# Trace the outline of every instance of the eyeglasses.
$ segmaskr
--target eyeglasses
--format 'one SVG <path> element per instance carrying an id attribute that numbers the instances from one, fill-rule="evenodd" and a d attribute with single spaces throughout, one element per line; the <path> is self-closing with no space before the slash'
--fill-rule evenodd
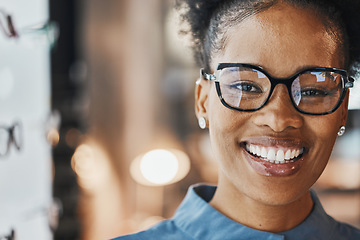
<path id="1" fill-rule="evenodd" d="M 26 37 L 28 41 L 32 43 L 35 42 L 43 42 L 48 43 L 51 49 L 56 45 L 57 40 L 59 36 L 59 28 L 56 23 L 51 21 L 47 21 L 43 23 L 30 26 L 20 29 L 20 31 L 17 31 L 13 23 L 12 16 L 8 14 L 4 9 L 0 9 L 0 30 L 9 38 L 19 38 L 19 35 Z"/>
<path id="2" fill-rule="evenodd" d="M 4 236 L 0 236 L 0 240 L 14 240 L 15 238 L 15 232 L 12 228 L 9 234 Z"/>
<path id="3" fill-rule="evenodd" d="M 219 63 L 217 70 L 214 74 L 205 73 L 201 68 L 201 75 L 206 79 L 215 82 L 217 93 L 222 104 L 226 107 L 234 110 L 250 112 L 258 110 L 265 106 L 272 94 L 275 88 L 279 84 L 284 84 L 287 88 L 293 106 L 301 113 L 313 115 L 323 115 L 332 113 L 340 106 L 346 94 L 347 89 L 352 88 L 354 79 L 348 76 L 347 72 L 341 69 L 317 67 L 307 69 L 299 72 L 288 78 L 275 78 L 258 66 L 254 66 L 249 64 L 233 63 Z"/>
<path id="4" fill-rule="evenodd" d="M 22 130 L 21 126 L 19 122 L 15 122 L 12 126 L 9 127 L 5 126 L 0 126 L 0 157 L 5 157 L 9 152 L 12 143 L 18 151 L 19 149 L 20 151 L 22 144 Z"/>
<path id="5" fill-rule="evenodd" d="M 47 218 L 47 221 L 52 232 L 53 234 L 57 229 L 59 224 L 59 220 L 60 218 L 63 214 L 63 205 L 61 201 L 57 198 L 54 198 L 52 202 L 47 206 L 41 206 L 41 205 L 32 209 L 29 210 L 31 211 L 24 212 L 20 215 L 18 215 L 17 222 L 15 222 L 15 226 L 20 225 L 21 225 L 25 222 L 31 221 L 32 220 L 36 218 L 43 217 Z M 17 239 L 16 234 L 17 229 L 15 228 L 16 229 L 11 228 L 5 235 L 0 235 L 0 240 L 13 240 Z"/>

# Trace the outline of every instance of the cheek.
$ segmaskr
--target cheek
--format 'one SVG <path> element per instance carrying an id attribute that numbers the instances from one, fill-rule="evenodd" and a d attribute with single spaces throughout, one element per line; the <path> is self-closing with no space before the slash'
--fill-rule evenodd
<path id="1" fill-rule="evenodd" d="M 223 157 L 232 152 L 229 149 L 230 145 L 232 145 L 233 140 L 230 140 L 234 137 L 232 133 L 236 125 L 234 122 L 234 118 L 232 115 L 231 110 L 223 106 L 219 99 L 217 95 L 214 86 L 209 95 L 208 115 L 209 127 L 209 131 L 213 150 L 217 158 L 218 157 Z M 228 150 L 230 152 L 224 152 Z"/>
<path id="2" fill-rule="evenodd" d="M 209 131 L 213 150 L 216 155 L 222 157 L 229 155 L 233 146 L 236 142 L 234 138 L 235 138 L 236 134 L 236 128 L 237 124 L 235 123 L 233 115 L 228 111 L 232 111 L 226 108 L 221 104 L 220 100 L 214 97 L 211 103 L 210 101 L 211 109 L 209 115 Z"/>
<path id="3" fill-rule="evenodd" d="M 340 121 L 338 116 L 329 114 L 331 115 L 319 116 L 315 116 L 312 121 L 308 121 L 308 129 L 307 136 L 311 141 L 313 147 L 310 149 L 311 153 L 310 152 L 311 157 L 310 161 L 313 161 L 312 170 L 313 174 L 317 177 L 321 174 L 327 163 L 331 154 L 333 147 L 337 137 L 338 126 L 340 126 Z"/>
<path id="4" fill-rule="evenodd" d="M 230 147 L 234 141 L 234 137 L 239 126 L 234 117 L 233 111 L 223 106 L 217 96 L 213 96 L 209 102 L 211 107 L 209 113 L 209 131 L 211 139 L 213 143 L 213 148 L 217 148 L 221 146 L 226 147 Z"/>
<path id="5" fill-rule="evenodd" d="M 333 124 L 332 126 L 330 125 L 314 124 L 312 127 L 312 131 L 317 138 L 317 141 L 321 142 L 325 142 L 330 141 L 330 140 L 335 138 L 336 134 L 335 127 Z"/>
<path id="6" fill-rule="evenodd" d="M 209 126 L 209 130 L 212 147 L 215 159 L 217 159 L 222 170 L 228 169 L 227 172 L 231 169 L 239 169 L 239 163 L 241 166 L 241 161 L 237 160 L 240 154 L 240 147 L 238 146 L 238 142 L 241 137 L 245 127 L 246 127 L 249 122 L 248 114 L 236 111 L 229 109 L 222 105 L 220 100 L 217 95 L 216 91 L 213 91 L 209 96 L 209 110 L 208 114 Z"/>
<path id="7" fill-rule="evenodd" d="M 316 136 L 316 139 L 314 139 L 315 143 L 318 142 L 334 142 L 336 138 L 338 130 L 341 124 L 340 118 L 339 114 L 332 114 L 321 116 L 311 116 L 307 122 L 308 129 L 311 134 L 312 135 Z"/>
<path id="8" fill-rule="evenodd" d="M 243 117 L 244 118 L 243 113 L 229 109 L 222 104 L 217 94 L 215 84 L 213 84 L 210 90 L 208 97 L 208 110 L 209 130 L 215 132 L 215 131 L 219 134 L 225 139 L 229 134 L 233 136 L 234 132 L 244 123 Z"/>

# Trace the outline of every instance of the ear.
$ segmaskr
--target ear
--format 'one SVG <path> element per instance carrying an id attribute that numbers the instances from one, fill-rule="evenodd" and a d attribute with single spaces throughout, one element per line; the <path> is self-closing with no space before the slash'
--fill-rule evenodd
<path id="1" fill-rule="evenodd" d="M 345 97 L 341 106 L 341 113 L 342 111 L 341 120 L 341 125 L 344 126 L 346 125 L 347 117 L 348 113 L 348 109 L 349 95 L 349 91 L 348 89 Z"/>
<path id="2" fill-rule="evenodd" d="M 196 83 L 195 94 L 195 111 L 197 118 L 204 117 L 207 119 L 208 119 L 207 114 L 208 116 L 208 104 L 209 86 L 209 82 L 206 80 L 202 78 L 199 78 Z"/>

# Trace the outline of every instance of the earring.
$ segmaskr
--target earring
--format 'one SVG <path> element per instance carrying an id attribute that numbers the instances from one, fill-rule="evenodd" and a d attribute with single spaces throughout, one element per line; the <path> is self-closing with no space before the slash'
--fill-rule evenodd
<path id="1" fill-rule="evenodd" d="M 204 117 L 200 117 L 198 120 L 199 127 L 202 129 L 205 129 L 207 124 L 206 121 L 206 119 Z"/>
<path id="2" fill-rule="evenodd" d="M 341 126 L 337 134 L 339 136 L 345 135 L 344 134 L 346 129 L 345 126 Z"/>

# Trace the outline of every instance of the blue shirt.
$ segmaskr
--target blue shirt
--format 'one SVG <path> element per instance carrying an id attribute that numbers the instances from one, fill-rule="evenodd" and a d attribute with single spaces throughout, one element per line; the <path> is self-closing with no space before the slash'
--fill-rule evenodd
<path id="1" fill-rule="evenodd" d="M 184 200 L 176 212 L 173 218 L 162 222 L 147 230 L 138 233 L 117 238 L 113 240 L 145 240 L 149 239 L 164 240 L 251 240 L 257 239 L 266 240 L 324 240 L 360 240 L 360 230 L 353 227 L 347 224 L 338 222 L 326 214 L 319 200 L 314 192 L 311 192 L 314 205 L 313 209 L 309 216 L 299 225 L 292 229 L 281 233 L 271 233 L 257 230 L 247 227 L 236 222 L 223 215 L 208 204 L 215 192 L 216 187 L 200 185 L 190 187 Z"/>

